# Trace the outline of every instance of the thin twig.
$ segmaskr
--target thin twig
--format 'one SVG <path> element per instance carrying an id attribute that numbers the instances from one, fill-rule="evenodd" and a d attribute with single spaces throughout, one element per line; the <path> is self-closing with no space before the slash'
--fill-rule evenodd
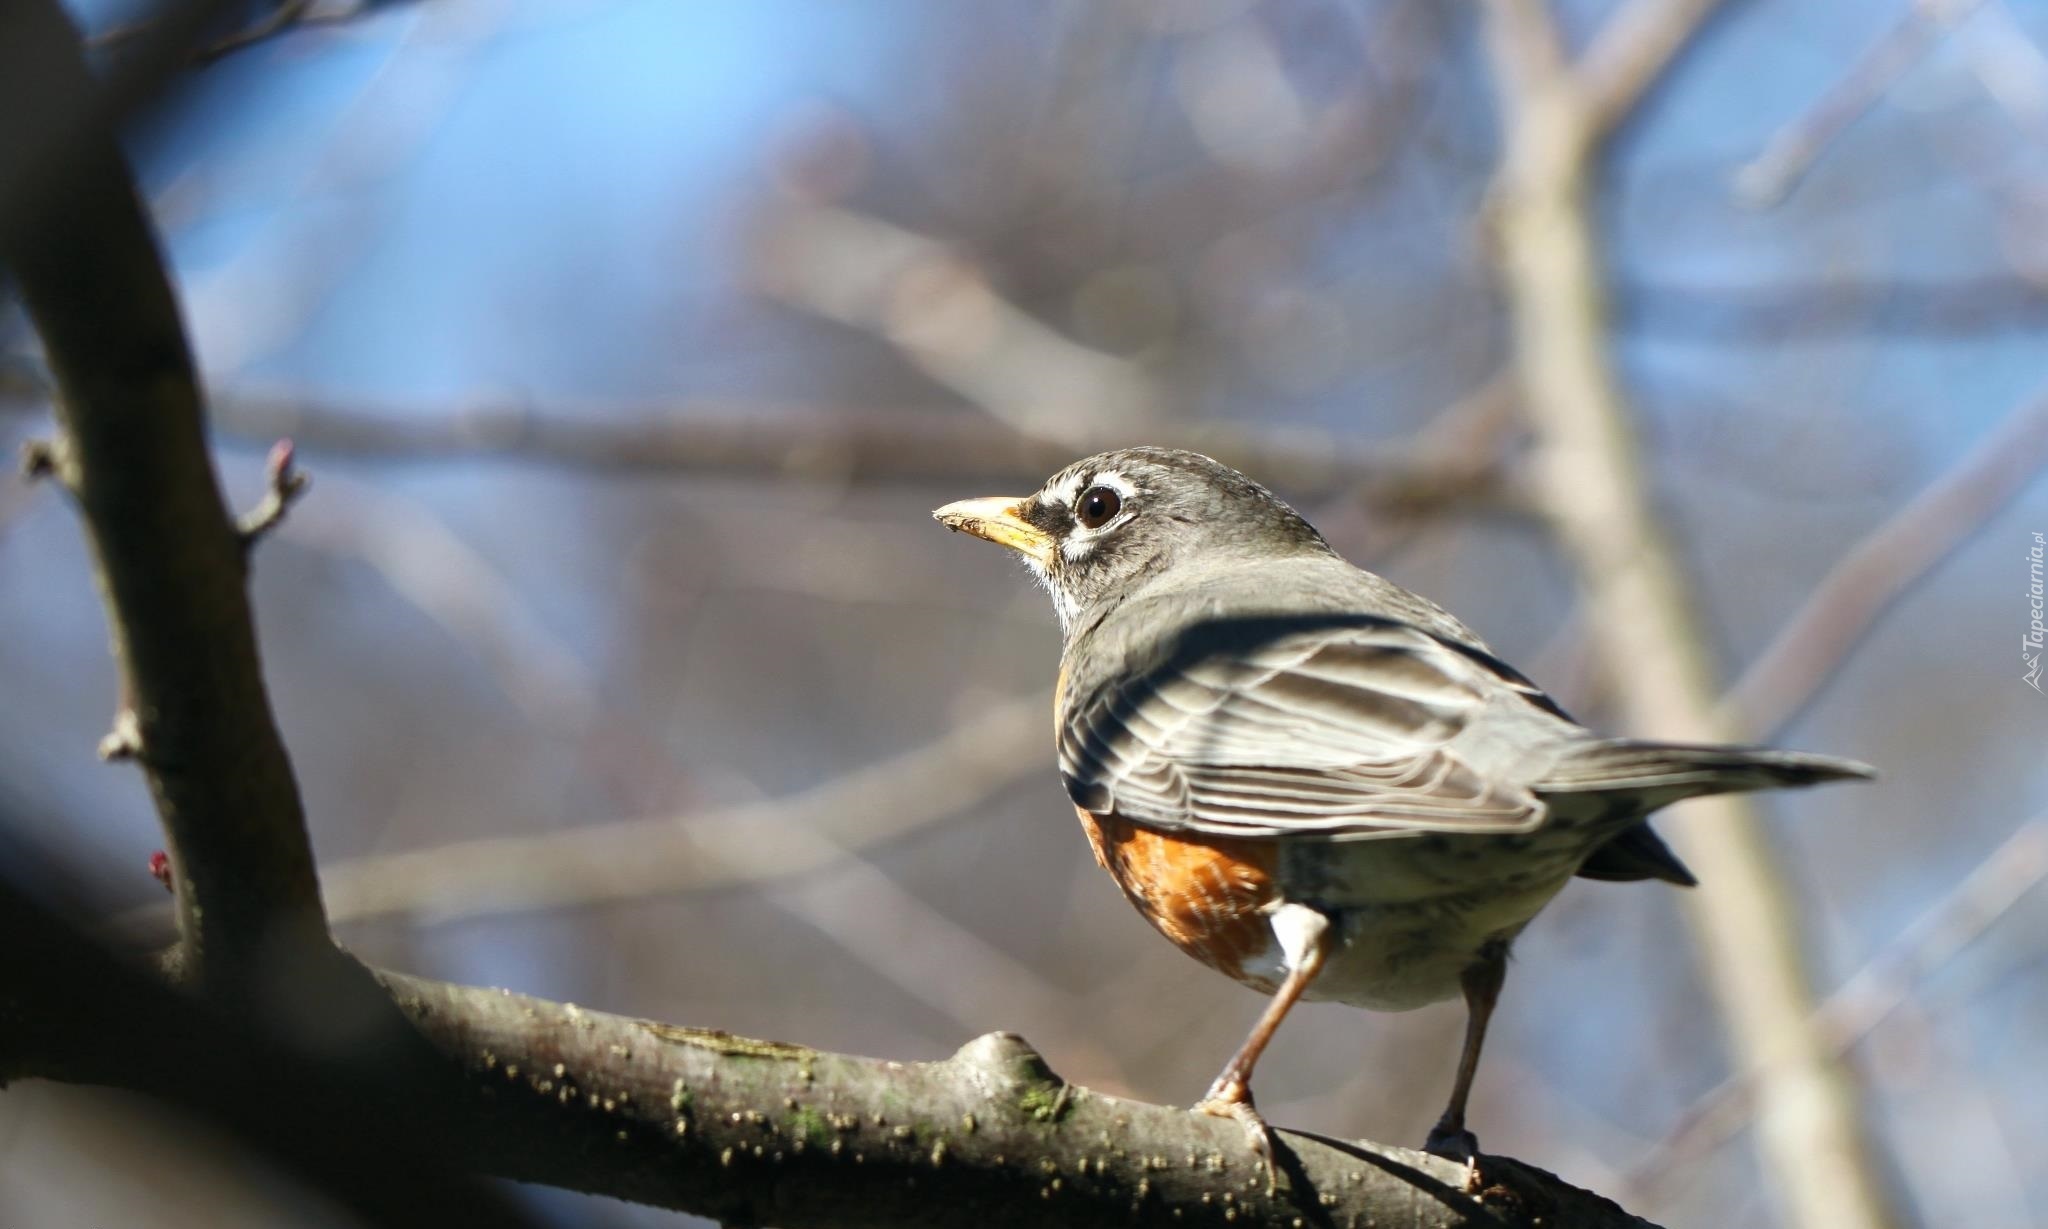
<path id="1" fill-rule="evenodd" d="M 309 478 L 296 468 L 293 443 L 288 439 L 277 441 L 267 455 L 265 469 L 266 482 L 265 493 L 257 505 L 239 519 L 237 527 L 245 552 L 253 548 L 259 540 L 281 524 L 293 503 L 303 495 L 309 484 Z"/>
<path id="2" fill-rule="evenodd" d="M 1784 201 L 1832 142 L 1866 112 L 1958 24 L 1978 8 L 1983 0 L 1912 0 L 1897 22 L 1821 96 L 1813 107 L 1773 135 L 1758 156 L 1737 170 L 1734 183 L 1737 198 L 1747 204 L 1764 208 Z"/>

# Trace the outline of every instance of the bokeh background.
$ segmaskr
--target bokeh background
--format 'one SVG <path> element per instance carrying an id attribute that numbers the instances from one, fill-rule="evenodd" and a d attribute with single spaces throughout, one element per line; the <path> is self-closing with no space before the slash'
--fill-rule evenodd
<path id="1" fill-rule="evenodd" d="M 1010 561 L 927 520 L 940 501 L 1035 487 L 1034 463 L 1109 442 L 1210 443 L 1293 497 L 1344 553 L 1451 607 L 1591 725 L 1607 721 L 1567 561 L 1511 500 L 1460 497 L 1426 510 L 1359 499 L 1343 468 L 1411 458 L 1512 480 L 1520 430 L 1484 209 L 1501 142 L 1475 8 L 1432 0 L 1152 0 L 691 4 L 665 0 L 315 0 L 295 23 L 194 69 L 138 117 L 129 145 L 175 267 L 231 490 L 253 501 L 271 440 L 292 436 L 315 487 L 260 553 L 253 584 L 273 698 L 302 780 L 342 939 L 370 962 L 658 1018 L 900 1059 L 939 1058 L 981 1031 L 1021 1030 L 1071 1079 L 1150 1100 L 1194 1100 L 1261 1004 L 1158 941 L 1094 866 L 1060 793 L 1043 727 L 1058 639 L 1043 598 Z M 1894 527 L 1864 565 L 1904 589 L 1808 699 L 1770 716 L 1771 740 L 1876 762 L 1882 783 L 1764 800 L 1822 993 L 1849 992 L 1843 1026 L 1901 1214 L 1911 1223 L 2016 1228 L 2048 1217 L 2048 839 L 2048 700 L 2021 681 L 2029 546 L 2048 526 L 2048 490 L 2028 485 L 2048 409 L 2048 7 L 2028 0 L 1730 3 L 1620 133 L 1596 202 L 1612 290 L 1611 338 L 1654 482 L 1731 682 L 1869 534 Z M 1481 1138 L 1674 1227 L 1771 1223 L 1774 1210 L 1738 1107 L 1702 1110 L 1731 1067 L 1669 888 L 1579 883 L 1523 937 L 1475 1097 Z M 139 942 L 168 933 L 163 893 L 143 868 L 161 841 L 139 774 L 94 760 L 115 687 L 79 525 L 56 491 L 0 480 L 0 774 L 114 932 Z M 230 1149 L 172 1131 L 115 1095 L 30 1083 L 0 1095 L 0 1222 L 28 1226 L 272 1224 L 312 1214 Z M 1311 1004 L 1260 1067 L 1261 1106 L 1279 1123 L 1419 1143 L 1448 1086 L 1462 1017 L 1456 1004 L 1395 1017 Z M 9 444 L 48 429 L 31 336 L 16 314 L 0 324 Z M 677 1226 L 689 1218 L 538 1189 L 532 1204 L 564 1225 Z M 81 2 L 78 15 L 118 55 L 130 9 Z M 1972 505 L 1987 450 L 2021 473 Z M 1576 0 L 1559 11 L 1576 39 L 1612 6 Z M 1860 79 L 1871 98 L 1828 125 Z"/>

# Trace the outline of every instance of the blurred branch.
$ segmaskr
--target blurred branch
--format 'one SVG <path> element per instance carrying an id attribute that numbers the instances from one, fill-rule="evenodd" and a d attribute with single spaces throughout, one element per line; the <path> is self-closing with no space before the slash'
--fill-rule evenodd
<path id="1" fill-rule="evenodd" d="M 52 476 L 75 496 L 92 546 L 121 678 L 122 698 L 105 751 L 141 764 L 167 834 L 179 895 L 182 972 L 207 989 L 248 995 L 286 953 L 329 951 L 301 802 L 287 755 L 268 707 L 246 591 L 244 538 L 225 507 L 205 445 L 197 377 L 152 232 L 111 131 L 100 122 L 94 83 L 79 54 L 76 36 L 55 0 L 11 5 L 11 46 L 18 71 L 0 72 L 0 114 L 51 116 L 51 126 L 74 133 L 65 158 L 44 165 L 34 208 L 0 233 L 0 258 L 12 270 L 55 375 L 60 436 L 47 452 Z M 19 159 L 0 164 L 0 185 L 23 182 Z"/>
<path id="2" fill-rule="evenodd" d="M 376 572 L 386 585 L 479 659 L 514 706 L 538 726 L 566 737 L 581 736 L 598 708 L 588 670 L 569 645 L 550 633 L 520 591 L 504 574 L 427 507 L 405 496 L 336 474 L 322 474 L 320 496 L 294 515 L 291 542 L 359 561 Z M 322 875 L 331 890 L 330 870 Z"/>
<path id="3" fill-rule="evenodd" d="M 1032 486 L 1084 453 L 1129 445 L 1131 428 L 1103 423 L 1059 441 L 1042 440 L 980 416 L 944 411 L 765 412 L 721 407 L 654 409 L 622 419 L 540 414 L 512 405 L 482 405 L 429 414 L 371 414 L 280 398 L 226 395 L 215 398 L 210 419 L 218 432 L 265 444 L 286 435 L 311 454 L 350 455 L 414 462 L 463 457 L 500 457 L 605 473 L 695 474 L 843 482 L 920 482 Z M 1296 500 L 1353 498 L 1372 506 L 1418 510 L 1459 508 L 1514 517 L 1528 514 L 1515 491 L 1491 465 L 1476 473 L 1466 457 L 1408 454 L 1400 445 L 1367 445 L 1319 430 L 1244 426 L 1220 422 L 1174 423 L 1173 440 L 1259 475 Z"/>
<path id="4" fill-rule="evenodd" d="M 1793 721 L 1821 690 L 1869 630 L 1898 599 L 1969 540 L 1989 520 L 2026 490 L 2048 463 L 2048 393 L 2024 404 L 1921 492 L 1847 551 L 1720 699 L 1716 721 L 1763 739 Z M 1573 620 L 1534 658 L 1538 661 L 1575 652 L 1585 638 Z M 1565 677 L 1553 690 L 1563 697 L 1580 694 L 1576 667 L 1536 670 L 1537 678 Z"/>
<path id="5" fill-rule="evenodd" d="M 1596 140 L 1626 120 L 1649 90 L 1663 78 L 1675 60 L 1716 10 L 1720 0 L 1633 0 L 1615 9 L 1579 58 L 1573 75 L 1585 100 L 1586 119 Z M 1533 8 L 1538 0 L 1526 0 Z"/>
<path id="6" fill-rule="evenodd" d="M 1983 0 L 1912 0 L 1893 27 L 1839 78 L 1811 109 L 1778 131 L 1755 158 L 1736 171 L 1735 186 L 1739 199 L 1758 207 L 1781 204 L 1820 157 L 1828 145 L 1874 105 L 1953 28 L 1980 6 Z"/>
<path id="7" fill-rule="evenodd" d="M 793 203 L 769 211 L 755 240 L 755 275 L 764 291 L 797 307 L 878 336 L 933 379 L 986 410 L 1022 435 L 1066 442 L 1099 435 L 1105 425 L 1128 436 L 1158 418 L 1161 392 L 1141 366 L 1070 341 L 996 293 L 984 270 L 947 243 L 868 216 L 825 205 Z"/>
<path id="8" fill-rule="evenodd" d="M 1862 539 L 1834 566 L 1799 610 L 1749 666 L 1722 700 L 1719 722 L 1763 736 L 1793 720 L 1881 615 L 1900 597 L 2027 488 L 2048 463 L 2048 394 L 2040 394 L 2016 411 L 1906 505 Z"/>
<path id="9" fill-rule="evenodd" d="M 1439 466 L 1448 486 L 1487 482 L 1500 473 L 1510 443 L 1521 434 L 1517 382 L 1513 368 L 1504 368 L 1476 388 L 1438 412 L 1402 445 L 1413 460 L 1432 469 Z M 1423 526 L 1424 519 L 1393 505 L 1372 510 L 1376 513 L 1355 542 L 1356 550 L 1367 559 L 1382 556 L 1410 543 Z"/>
<path id="10" fill-rule="evenodd" d="M 2048 59 L 2007 0 L 1998 0 L 1979 9 L 1981 14 L 1967 41 L 1964 52 L 1972 72 L 1986 92 L 2022 130 L 2024 136 L 2035 141 L 2048 134 Z"/>
<path id="11" fill-rule="evenodd" d="M 1043 769 L 1037 761 L 1014 752 L 1042 736 L 1051 698 L 1037 695 L 992 706 L 929 743 L 830 780 L 809 791 L 687 818 L 640 819 L 579 826 L 534 835 L 465 841 L 424 850 L 332 863 L 322 874 L 331 917 L 337 923 L 403 914 L 424 922 L 450 921 L 497 913 L 572 906 L 801 876 L 832 864 L 851 851 L 863 850 L 967 812 L 1002 789 Z M 153 906 L 116 919 L 116 932 L 128 932 L 163 915 Z"/>
<path id="12" fill-rule="evenodd" d="M 1611 689 L 1635 733 L 1693 741 L 1726 741 L 1728 731 L 1714 719 L 1714 690 L 1690 596 L 1644 486 L 1633 424 L 1608 358 L 1602 269 L 1590 202 L 1600 138 L 1620 117 L 1602 113 L 1557 58 L 1557 36 L 1543 5 L 1532 0 L 1489 0 L 1485 14 L 1505 147 L 1493 205 L 1496 244 L 1522 377 L 1524 405 L 1539 438 L 1535 480 L 1585 588 L 1585 606 Z M 1680 853 L 1710 887 L 1690 896 L 1688 914 L 1740 1067 L 1767 1066 L 1778 1075 L 1760 1094 L 1759 1126 L 1766 1161 L 1796 1226 L 1872 1229 L 1890 1222 L 1885 1199 L 1862 1132 L 1854 1084 L 1806 1026 L 1815 999 L 1800 948 L 1798 918 L 1750 806 L 1733 798 L 1690 803 L 1697 822 L 1678 831 Z M 1606 96 L 1617 105 L 1639 95 L 1710 6 L 1631 0 L 1593 42 L 1609 49 L 1594 62 L 1648 64 L 1650 73 L 1622 72 Z M 1631 51 L 1613 40 L 1648 38 L 1651 45 Z"/>
<path id="13" fill-rule="evenodd" d="M 1948 278 L 1890 278 L 1878 280 L 1777 281 L 1752 285 L 1705 285 L 1623 278 L 1613 286 L 1613 328 L 1632 335 L 1687 341 L 1777 347 L 1790 343 L 1873 336 L 1973 339 L 1997 332 L 2039 330 L 2048 324 L 2048 284 L 2019 272 Z"/>
<path id="14" fill-rule="evenodd" d="M 2029 820 L 1847 980 L 1810 1017 L 1809 1026 L 1819 1043 L 1844 1056 L 1913 996 L 1918 985 L 1976 941 L 2048 877 L 2048 815 Z M 1700 1098 L 1682 1115 L 1676 1128 L 1628 1170 L 1623 1187 L 1635 1198 L 1654 1199 L 1670 1177 L 1736 1134 L 1752 1114 L 1757 1090 L 1774 1076 L 1769 1068 L 1753 1068 L 1732 1076 Z"/>

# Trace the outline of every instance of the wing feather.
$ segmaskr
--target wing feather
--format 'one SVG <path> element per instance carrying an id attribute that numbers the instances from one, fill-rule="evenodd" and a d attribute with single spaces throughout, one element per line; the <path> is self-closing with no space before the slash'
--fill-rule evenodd
<path id="1" fill-rule="evenodd" d="M 1504 833 L 1529 831 L 1543 824 L 1548 812 L 1529 784 L 1484 771 L 1460 737 L 1505 701 L 1563 716 L 1540 690 L 1478 650 L 1392 620 L 1333 617 L 1319 624 L 1255 619 L 1237 627 L 1209 624 L 1171 648 L 1154 668 L 1069 699 L 1059 737 L 1061 773 L 1076 804 L 1156 829 L 1230 836 L 1302 836 L 1354 840 L 1428 832 Z"/>

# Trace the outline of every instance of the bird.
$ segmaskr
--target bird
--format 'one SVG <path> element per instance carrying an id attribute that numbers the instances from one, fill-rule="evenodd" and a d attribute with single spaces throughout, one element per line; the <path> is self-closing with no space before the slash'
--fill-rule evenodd
<path id="1" fill-rule="evenodd" d="M 1053 720 L 1058 771 L 1096 859 L 1148 923 L 1188 955 L 1272 998 L 1195 1109 L 1240 1121 L 1272 1173 L 1272 1133 L 1252 1099 L 1252 1071 L 1292 1007 L 1303 998 L 1399 1012 L 1462 996 L 1467 1009 L 1463 1044 L 1448 1100 L 1424 1144 L 1428 1152 L 1477 1166 L 1479 1142 L 1466 1123 L 1468 1099 L 1515 938 L 1573 877 L 1695 886 L 1694 876 L 1645 821 L 1654 810 L 1687 797 L 1872 778 L 1872 768 L 1851 759 L 1758 747 L 1685 744 L 1603 736 L 1584 726 L 1444 608 L 1342 558 L 1307 520 L 1258 482 L 1198 452 L 1136 446 L 1093 455 L 1061 469 L 1030 496 L 965 499 L 934 510 L 939 523 L 1014 550 L 1050 595 L 1063 636 Z"/>

